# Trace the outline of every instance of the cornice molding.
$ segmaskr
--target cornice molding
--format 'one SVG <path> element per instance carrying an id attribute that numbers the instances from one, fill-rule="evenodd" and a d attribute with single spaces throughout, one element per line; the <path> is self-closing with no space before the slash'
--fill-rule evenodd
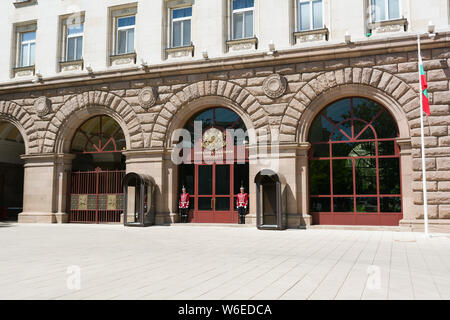
<path id="1" fill-rule="evenodd" d="M 33 83 L 29 80 L 15 81 L 0 83 L 0 94 L 23 92 L 34 90 L 38 90 L 97 84 L 108 82 L 136 80 L 158 78 L 169 76 L 193 74 L 228 70 L 232 70 L 270 66 L 274 66 L 293 63 L 301 63 L 363 56 L 370 55 L 417 51 L 417 35 L 407 35 L 405 36 L 366 40 L 353 43 L 349 45 L 344 43 L 334 44 L 327 44 L 313 47 L 297 48 L 277 51 L 277 55 L 268 56 L 265 52 L 254 53 L 217 58 L 212 58 L 207 60 L 197 59 L 191 61 L 175 62 L 153 65 L 143 70 L 136 66 L 96 71 L 94 76 L 85 73 L 77 74 L 61 74 L 51 77 L 44 77 L 43 82 L 38 84 Z M 421 45 L 423 50 L 446 47 L 450 45 L 450 32 L 440 32 L 433 40 L 424 35 Z"/>

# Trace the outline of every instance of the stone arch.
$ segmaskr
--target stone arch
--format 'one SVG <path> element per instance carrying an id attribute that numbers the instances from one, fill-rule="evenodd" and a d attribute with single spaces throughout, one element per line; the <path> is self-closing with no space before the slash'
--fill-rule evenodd
<path id="1" fill-rule="evenodd" d="M 34 120 L 30 114 L 22 107 L 16 103 L 9 101 L 0 101 L 0 121 L 5 121 L 11 123 L 16 126 L 19 131 L 24 139 L 25 149 L 26 154 L 37 153 L 39 148 L 38 140 L 38 136 L 34 124 Z"/>
<path id="2" fill-rule="evenodd" d="M 347 68 L 328 72 L 323 72 L 302 86 L 290 102 L 281 123 L 280 133 L 280 140 L 284 142 L 308 142 L 309 127 L 315 116 L 320 110 L 330 103 L 340 98 L 356 95 L 372 99 L 380 103 L 391 113 L 398 124 L 401 137 L 410 137 L 408 121 L 420 116 L 418 109 L 419 98 L 415 90 L 396 76 L 382 70 L 370 68 Z"/>
<path id="3" fill-rule="evenodd" d="M 58 153 L 67 152 L 67 142 L 78 126 L 85 120 L 91 116 L 104 114 L 110 116 L 118 122 L 124 132 L 127 142 L 127 149 L 138 149 L 144 147 L 144 139 L 143 130 L 136 114 L 132 107 L 122 98 L 112 93 L 103 91 L 88 91 L 70 97 L 55 114 L 49 124 L 45 136 L 42 153 Z"/>
<path id="4" fill-rule="evenodd" d="M 260 105 L 258 101 L 250 92 L 238 85 L 232 82 L 220 80 L 210 80 L 194 83 L 173 94 L 165 104 L 157 116 L 150 139 L 150 143 L 151 147 L 170 147 L 170 134 L 176 126 L 180 125 L 182 120 L 186 118 L 187 113 L 192 115 L 193 107 L 198 111 L 204 107 L 219 106 L 229 107 L 242 117 L 248 128 L 252 128 L 256 130 L 256 135 L 270 135 L 268 116 L 266 112 Z"/>

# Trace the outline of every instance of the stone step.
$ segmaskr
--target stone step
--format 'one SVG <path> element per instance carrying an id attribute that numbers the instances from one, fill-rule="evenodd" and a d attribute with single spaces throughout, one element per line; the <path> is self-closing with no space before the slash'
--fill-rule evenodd
<path id="1" fill-rule="evenodd" d="M 312 226 L 307 226 L 306 229 L 322 229 L 343 230 L 356 230 L 377 231 L 393 231 L 395 232 L 410 231 L 409 229 L 407 230 L 406 231 L 404 227 L 394 226 L 364 226 L 344 225 L 310 225 Z"/>

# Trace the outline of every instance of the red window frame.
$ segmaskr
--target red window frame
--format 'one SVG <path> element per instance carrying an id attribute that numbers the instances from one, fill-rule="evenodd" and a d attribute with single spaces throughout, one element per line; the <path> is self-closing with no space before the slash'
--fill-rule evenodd
<path id="1" fill-rule="evenodd" d="M 313 124 L 318 117 L 322 117 L 333 126 L 328 141 L 318 142 L 311 142 L 312 147 L 309 152 L 309 164 L 314 160 L 328 160 L 330 163 L 330 194 L 309 195 L 310 199 L 317 198 L 330 198 L 330 212 L 317 212 L 310 210 L 314 224 L 351 225 L 398 225 L 403 216 L 403 206 L 401 202 L 401 212 L 381 212 L 381 198 L 398 198 L 402 199 L 402 180 L 400 175 L 400 194 L 382 194 L 380 191 L 380 159 L 398 159 L 399 167 L 399 173 L 401 173 L 400 148 L 396 141 L 399 131 L 396 127 L 397 136 L 393 138 L 379 138 L 373 124 L 384 112 L 388 112 L 384 107 L 380 105 L 381 109 L 369 122 L 363 119 L 355 118 L 353 100 L 361 97 L 352 97 L 341 100 L 349 99 L 351 112 L 350 117 L 337 123 L 331 120 L 322 113 L 339 100 L 330 104 L 322 110 L 313 121 Z M 356 170 L 355 168 L 357 159 L 375 159 L 376 165 L 376 194 L 358 194 L 356 186 Z M 333 160 L 352 160 L 352 171 L 353 193 L 345 195 L 339 194 L 335 194 L 333 180 Z M 338 144 L 347 143 L 360 143 L 363 142 L 373 142 L 375 145 L 375 156 L 355 156 L 337 157 L 333 156 L 333 146 Z M 357 203 L 358 198 L 377 198 L 377 212 L 358 212 Z M 347 212 L 334 211 L 334 202 L 336 198 L 353 198 L 353 211 Z M 385 142 L 388 141 L 393 141 L 395 147 L 393 155 L 379 155 L 379 142 Z M 329 157 L 314 157 L 313 151 L 315 145 L 329 145 Z M 338 127 L 345 122 L 351 122 L 351 136 Z M 334 141 L 333 137 L 336 130 L 338 130 L 349 140 L 338 141 Z M 367 130 L 372 130 L 375 139 L 358 139 Z M 355 134 L 355 121 L 360 121 L 366 124 L 358 134 Z"/>

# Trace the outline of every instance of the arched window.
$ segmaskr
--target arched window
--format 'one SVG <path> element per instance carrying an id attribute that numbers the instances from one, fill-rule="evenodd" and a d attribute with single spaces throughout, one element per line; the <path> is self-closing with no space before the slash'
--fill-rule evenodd
<path id="1" fill-rule="evenodd" d="M 333 103 L 326 108 L 317 116 L 312 125 L 309 138 L 312 145 L 309 164 L 310 200 L 310 211 L 313 216 L 314 223 L 329 224 L 397 225 L 402 216 L 399 148 L 395 140 L 398 136 L 398 127 L 389 112 L 375 102 L 364 98 L 355 98 L 342 99 Z"/>
<path id="2" fill-rule="evenodd" d="M 238 114 L 231 110 L 226 108 L 212 108 L 194 115 L 187 123 L 184 128 L 190 131 L 192 143 L 194 143 L 195 136 L 194 127 L 195 122 L 202 122 L 202 134 L 212 128 L 222 131 L 225 135 L 227 130 L 234 130 L 236 131 L 240 129 L 245 133 L 247 129 L 244 122 Z M 241 139 L 234 137 L 234 145 L 240 144 L 245 141 L 248 142 L 248 135 L 247 135 Z"/>
<path id="3" fill-rule="evenodd" d="M 125 138 L 122 129 L 115 120 L 107 116 L 97 116 L 88 120 L 78 128 L 72 142 L 72 153 L 96 153 L 119 152 L 125 149 Z"/>
<path id="4" fill-rule="evenodd" d="M 126 143 L 124 134 L 119 124 L 113 119 L 108 116 L 95 116 L 82 124 L 77 130 L 73 138 L 71 146 L 71 153 L 76 154 L 76 158 L 72 164 L 72 171 L 90 171 L 99 168 L 106 170 L 123 170 L 125 165 L 122 153 L 126 148 Z"/>

